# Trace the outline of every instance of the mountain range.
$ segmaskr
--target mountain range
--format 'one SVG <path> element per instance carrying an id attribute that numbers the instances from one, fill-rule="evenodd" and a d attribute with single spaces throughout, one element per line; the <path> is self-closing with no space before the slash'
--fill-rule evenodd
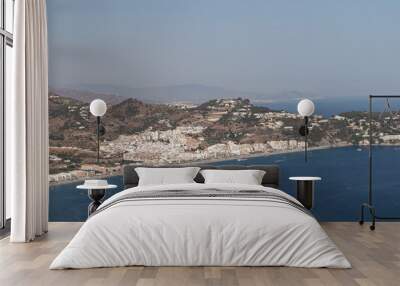
<path id="1" fill-rule="evenodd" d="M 86 103 L 90 103 L 93 99 L 100 98 L 106 101 L 107 105 L 113 105 L 118 104 L 130 98 L 133 98 L 149 104 L 166 104 L 185 103 L 200 104 L 213 99 L 230 98 L 249 98 L 254 105 L 263 106 L 267 106 L 276 110 L 285 110 L 296 113 L 298 101 L 303 98 L 309 98 L 314 101 L 316 108 L 316 113 L 328 116 L 350 111 L 366 111 L 368 108 L 368 96 L 356 96 L 342 95 L 326 97 L 294 90 L 290 91 L 285 91 L 273 94 L 267 94 L 252 92 L 246 92 L 227 89 L 222 87 L 197 84 L 175 85 L 167 86 L 135 88 L 108 84 L 82 84 L 60 88 L 50 88 L 50 91 L 61 96 L 77 100 Z M 386 104 L 384 100 L 374 104 L 374 110 L 383 110 Z M 394 102 L 390 102 L 392 109 L 400 109 L 400 101 Z"/>
<path id="2" fill-rule="evenodd" d="M 95 98 L 101 98 L 110 104 L 119 103 L 129 98 L 134 98 L 147 103 L 188 103 L 199 104 L 213 99 L 228 98 L 249 98 L 253 103 L 260 104 L 265 104 L 279 100 L 291 100 L 309 97 L 315 97 L 315 95 L 306 94 L 298 91 L 291 91 L 274 94 L 266 94 L 255 92 L 251 92 L 239 91 L 216 86 L 210 86 L 198 84 L 191 84 L 134 88 L 125 86 L 121 86 L 109 84 L 82 84 L 79 85 L 61 88 L 51 88 L 51 90 L 60 95 L 85 102 L 89 102 Z"/>

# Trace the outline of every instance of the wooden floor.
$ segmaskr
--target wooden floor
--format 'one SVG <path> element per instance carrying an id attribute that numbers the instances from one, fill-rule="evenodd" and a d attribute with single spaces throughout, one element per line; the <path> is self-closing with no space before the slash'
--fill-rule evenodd
<path id="1" fill-rule="evenodd" d="M 48 270 L 48 266 L 80 227 L 81 223 L 51 223 L 49 232 L 46 236 L 28 244 L 10 244 L 7 238 L 0 241 L 0 286 L 35 285 L 66 285 L 70 286 L 79 285 L 138 285 L 142 286 L 163 285 L 171 286 L 188 285 L 253 285 L 257 286 L 266 285 L 370 285 L 400 285 L 400 223 L 379 223 L 375 232 L 371 232 L 366 225 L 360 226 L 356 223 L 322 223 L 324 228 L 351 262 L 354 268 L 348 270 L 334 269 L 311 269 L 280 267 L 133 267 L 78 270 Z"/>

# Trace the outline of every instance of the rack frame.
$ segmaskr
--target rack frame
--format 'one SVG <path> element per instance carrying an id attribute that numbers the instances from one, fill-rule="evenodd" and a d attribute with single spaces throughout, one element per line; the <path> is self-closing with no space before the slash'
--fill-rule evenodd
<path id="1" fill-rule="evenodd" d="M 400 95 L 369 95 L 369 165 L 368 188 L 368 203 L 362 203 L 361 208 L 361 213 L 359 223 L 361 226 L 364 222 L 364 213 L 365 209 L 369 210 L 370 215 L 372 219 L 372 222 L 370 226 L 370 230 L 375 230 L 376 220 L 400 220 L 400 217 L 383 217 L 376 215 L 376 209 L 373 203 L 373 170 L 372 166 L 373 160 L 373 145 L 372 141 L 373 137 L 373 127 L 372 123 L 373 107 L 373 99 L 393 99 L 395 98 L 400 99 Z"/>

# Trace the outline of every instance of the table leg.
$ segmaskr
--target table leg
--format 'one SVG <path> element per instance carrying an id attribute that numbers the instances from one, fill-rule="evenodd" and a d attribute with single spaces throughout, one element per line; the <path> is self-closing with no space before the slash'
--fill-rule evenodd
<path id="1" fill-rule="evenodd" d="M 297 199 L 308 209 L 312 209 L 314 202 L 314 181 L 297 181 Z"/>
<path id="2" fill-rule="evenodd" d="M 95 212 L 102 202 L 101 200 L 104 198 L 106 190 L 104 189 L 90 189 L 88 190 L 88 194 L 89 198 L 93 201 L 89 204 L 88 209 L 88 217 L 94 212 Z"/>

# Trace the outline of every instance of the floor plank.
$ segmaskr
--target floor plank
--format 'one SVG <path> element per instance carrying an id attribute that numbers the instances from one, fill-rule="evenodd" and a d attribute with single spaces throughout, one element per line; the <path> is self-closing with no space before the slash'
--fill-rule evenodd
<path id="1" fill-rule="evenodd" d="M 312 286 L 325 285 L 384 286 L 398 285 L 398 273 L 400 273 L 400 222 L 387 222 L 378 224 L 375 232 L 368 230 L 368 225 L 361 226 L 352 222 L 333 222 L 331 223 L 321 223 L 324 229 L 352 263 L 353 268 L 348 270 L 338 269 L 314 269 L 278 267 L 128 267 L 76 270 L 62 270 L 52 271 L 48 270 L 49 265 L 55 257 L 66 245 L 80 227 L 82 223 L 50 223 L 48 234 L 28 244 L 10 244 L 7 238 L 0 240 L 0 285 L 4 286 L 31 285 L 64 285 L 68 286 L 75 285 L 103 285 L 172 286 L 190 285 L 199 286 L 213 286 L 220 285 L 237 286 L 296 285 Z"/>

